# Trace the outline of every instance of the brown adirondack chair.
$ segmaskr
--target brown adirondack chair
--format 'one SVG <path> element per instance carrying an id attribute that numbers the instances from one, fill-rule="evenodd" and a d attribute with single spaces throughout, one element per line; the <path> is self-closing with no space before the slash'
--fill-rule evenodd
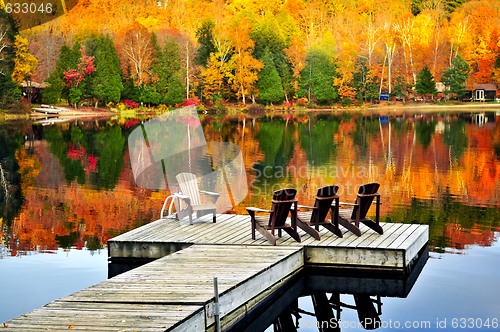
<path id="1" fill-rule="evenodd" d="M 380 186 L 378 183 L 370 183 L 360 187 L 354 204 L 340 202 L 340 205 L 354 206 L 351 214 L 349 210 L 339 209 L 339 223 L 358 236 L 361 236 L 359 225 L 360 222 L 364 224 L 380 234 L 383 234 L 383 230 L 379 223 L 380 199 L 380 195 L 377 191 Z M 376 198 L 376 219 L 374 222 L 372 219 L 365 217 L 372 203 L 374 198 Z"/>
<path id="2" fill-rule="evenodd" d="M 301 209 L 303 208 L 313 210 L 306 212 L 299 212 L 297 215 L 297 226 L 317 240 L 320 240 L 319 227 L 320 225 L 342 238 L 343 234 L 338 225 L 339 209 L 339 196 L 336 194 L 338 190 L 339 186 L 325 186 L 317 190 L 317 196 L 313 207 L 301 205 L 297 205 Z M 330 211 L 330 220 L 326 219 L 329 213 Z M 334 199 L 336 204 L 332 205 Z"/>
<path id="3" fill-rule="evenodd" d="M 181 208 L 181 202 L 178 203 L 180 211 L 176 215 L 178 219 L 189 216 L 190 223 L 192 226 L 192 215 L 195 210 L 198 218 L 204 215 L 213 214 L 213 222 L 216 223 L 216 202 L 220 195 L 221 194 L 199 190 L 196 175 L 191 173 L 179 173 L 176 177 L 181 193 L 174 195 L 186 203 L 186 208 Z M 212 202 L 207 204 L 202 204 L 200 193 L 206 194 L 212 196 Z"/>
<path id="4" fill-rule="evenodd" d="M 300 236 L 297 232 L 297 200 L 295 197 L 296 193 L 296 189 L 283 189 L 274 192 L 271 210 L 268 210 L 252 207 L 245 208 L 251 217 L 252 235 L 252 239 L 255 239 L 255 230 L 258 230 L 272 245 L 276 245 L 276 239 L 274 234 L 276 228 L 278 231 L 278 236 L 281 237 L 281 231 L 282 229 L 298 242 L 302 242 Z M 269 213 L 269 216 L 256 216 L 255 212 L 260 212 Z M 291 214 L 291 224 L 285 223 L 290 212 Z"/>

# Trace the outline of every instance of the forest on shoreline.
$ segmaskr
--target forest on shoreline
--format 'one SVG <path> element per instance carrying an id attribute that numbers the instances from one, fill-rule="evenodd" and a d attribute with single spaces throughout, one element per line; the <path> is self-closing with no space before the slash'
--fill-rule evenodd
<path id="1" fill-rule="evenodd" d="M 0 104 L 9 105 L 21 99 L 20 84 L 23 80 L 46 84 L 42 101 L 53 104 L 63 102 L 75 106 L 83 104 L 122 109 L 135 108 L 141 105 L 165 107 L 176 105 L 202 105 L 209 107 L 222 108 L 229 103 L 239 106 L 257 102 L 264 105 L 282 104 L 286 107 L 321 107 L 338 104 L 345 106 L 378 99 L 381 93 L 408 98 L 418 95 L 430 97 L 437 94 L 434 82 L 443 82 L 447 86 L 446 95 L 460 99 L 468 86 L 479 83 L 493 83 L 500 86 L 499 31 L 500 1 L 396 0 L 330 0 L 279 0 L 259 1 L 255 0 L 209 1 L 194 0 L 152 1 L 81 0 L 65 14 L 50 22 L 19 32 L 10 15 L 0 10 Z"/>

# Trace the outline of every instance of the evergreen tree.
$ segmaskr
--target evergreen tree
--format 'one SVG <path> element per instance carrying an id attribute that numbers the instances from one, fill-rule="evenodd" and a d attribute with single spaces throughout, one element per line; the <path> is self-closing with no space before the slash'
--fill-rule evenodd
<path id="1" fill-rule="evenodd" d="M 177 75 L 173 75 L 173 76 L 170 80 L 168 87 L 167 93 L 164 99 L 165 104 L 176 104 L 184 102 L 184 95 L 183 97 L 184 87 L 181 81 L 178 77 Z"/>
<path id="2" fill-rule="evenodd" d="M 370 101 L 379 97 L 379 88 L 378 84 L 371 79 L 371 75 L 370 70 L 367 65 L 367 61 L 364 59 L 360 59 L 357 64 L 357 70 L 353 74 L 353 82 L 357 94 L 355 98 L 361 102 L 364 101 Z"/>
<path id="3" fill-rule="evenodd" d="M 264 101 L 270 103 L 278 101 L 282 99 L 284 95 L 281 79 L 276 68 L 274 64 L 273 57 L 269 49 L 266 49 L 265 53 L 261 59 L 264 65 L 263 69 L 259 72 L 257 85 L 259 90 L 259 98 Z"/>
<path id="4" fill-rule="evenodd" d="M 302 79 L 301 78 L 302 85 L 300 93 L 301 96 L 306 96 L 311 102 L 311 98 L 315 98 L 320 104 L 325 104 L 337 101 L 339 96 L 337 88 L 333 86 L 334 79 L 337 75 L 335 64 L 329 54 L 322 50 L 311 50 L 306 59 L 306 65 L 301 73 Z"/>
<path id="5" fill-rule="evenodd" d="M 419 94 L 424 95 L 424 98 L 427 94 L 431 94 L 433 96 L 437 94 L 438 93 L 435 82 L 434 81 L 434 77 L 426 65 L 417 75 L 417 79 L 415 87 L 415 91 Z"/>
<path id="6" fill-rule="evenodd" d="M 48 85 L 43 92 L 43 96 L 44 102 L 52 104 L 58 102 L 61 98 L 69 100 L 70 90 L 64 83 L 64 72 L 65 72 L 71 69 L 76 69 L 81 59 L 80 43 L 76 41 L 71 49 L 65 42 L 61 47 L 59 53 L 59 57 L 56 63 L 56 67 L 54 70 L 45 81 Z"/>
<path id="7" fill-rule="evenodd" d="M 202 22 L 201 27 L 196 31 L 196 35 L 199 45 L 196 56 L 194 60 L 195 64 L 199 65 L 206 66 L 209 59 L 211 53 L 215 51 L 215 46 L 213 40 L 213 30 L 216 24 L 209 18 Z"/>
<path id="8" fill-rule="evenodd" d="M 153 85 L 155 89 L 155 91 L 162 95 L 166 94 L 168 84 L 171 73 L 167 65 L 165 55 L 161 47 L 158 42 L 157 37 L 155 33 L 153 33 L 152 38 L 152 43 L 153 47 L 156 51 L 151 68 L 151 72 L 152 72 L 154 76 L 153 81 L 154 81 Z"/>
<path id="9" fill-rule="evenodd" d="M 442 78 L 445 85 L 448 93 L 452 93 L 456 94 L 459 99 L 464 95 L 469 75 L 469 66 L 467 62 L 458 54 L 452 61 L 452 67 L 449 68 L 443 71 Z"/>
<path id="10" fill-rule="evenodd" d="M 167 104 L 173 104 L 182 103 L 184 100 L 183 94 L 184 88 L 180 79 L 178 78 L 181 70 L 181 63 L 179 46 L 174 38 L 167 37 L 165 41 L 165 45 L 163 49 L 161 48 L 156 39 L 156 35 L 153 35 L 153 46 L 156 50 L 156 55 L 152 67 L 152 71 L 155 75 L 155 84 L 154 82 L 155 91 L 160 94 L 160 102 Z"/>
<path id="11" fill-rule="evenodd" d="M 88 84 L 88 92 L 90 96 L 97 99 L 96 106 L 100 99 L 105 104 L 112 102 L 117 103 L 120 99 L 123 88 L 123 82 L 122 84 L 120 61 L 113 40 L 108 36 L 101 35 L 96 37 L 92 37 L 87 40 L 86 49 L 87 55 L 95 57 L 94 62 L 96 70 L 95 74 L 90 77 Z"/>
<path id="12" fill-rule="evenodd" d="M 18 35 L 18 30 L 17 25 L 11 14 L 9 14 L 0 8 L 0 35 L 5 34 L 4 38 L 0 42 L 0 57 L 4 60 L 0 62 L 0 105 L 8 105 L 18 101 L 21 99 L 21 93 L 17 84 L 13 80 L 12 75 L 15 65 L 14 61 L 15 51 L 13 46 L 15 42 L 15 36 Z"/>

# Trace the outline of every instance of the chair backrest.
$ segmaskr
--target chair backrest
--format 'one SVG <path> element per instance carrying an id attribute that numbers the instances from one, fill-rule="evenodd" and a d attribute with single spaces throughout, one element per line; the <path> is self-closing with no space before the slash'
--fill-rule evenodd
<path id="1" fill-rule="evenodd" d="M 360 212 L 360 219 L 365 218 L 375 196 L 358 196 L 355 202 L 359 204 Z M 364 185 L 360 186 L 358 193 L 358 195 L 369 195 L 376 194 L 380 186 L 377 182 Z M 353 211 L 351 218 L 355 220 L 358 207 L 356 206 Z"/>
<path id="2" fill-rule="evenodd" d="M 326 218 L 328 214 L 333 201 L 335 199 L 337 191 L 340 187 L 332 185 L 333 186 L 326 186 L 318 189 L 317 195 L 314 206 L 318 209 L 313 210 L 310 221 L 313 222 L 315 221 L 317 216 L 319 217 L 318 222 L 323 222 Z"/>
<path id="3" fill-rule="evenodd" d="M 296 189 L 287 188 L 285 189 L 275 191 L 273 195 L 272 206 L 272 211 L 269 220 L 269 226 L 271 226 L 273 221 L 275 226 L 283 226 L 285 223 L 292 205 L 296 201 L 295 197 L 296 193 Z"/>
<path id="4" fill-rule="evenodd" d="M 180 173 L 175 177 L 178 183 L 182 194 L 191 197 L 191 205 L 201 205 L 201 200 L 197 180 L 196 175 L 191 173 Z"/>

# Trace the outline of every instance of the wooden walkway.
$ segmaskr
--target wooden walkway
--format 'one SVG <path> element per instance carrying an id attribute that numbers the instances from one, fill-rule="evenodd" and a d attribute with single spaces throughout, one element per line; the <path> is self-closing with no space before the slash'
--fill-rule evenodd
<path id="1" fill-rule="evenodd" d="M 69 296 L 53 302 L 8 322 L 8 331 L 21 331 L 25 332 L 40 331 L 120 331 L 124 332 L 141 331 L 184 331 L 189 332 L 204 331 L 214 324 L 213 308 L 214 292 L 213 277 L 218 277 L 221 316 L 226 316 L 226 321 L 243 316 L 248 308 L 256 304 L 259 294 L 266 290 L 279 288 L 282 283 L 304 265 L 302 248 L 293 247 L 225 246 L 213 246 L 195 245 L 186 249 L 127 272 Z M 243 310 L 236 310 L 243 306 Z"/>
<path id="2" fill-rule="evenodd" d="M 124 332 L 145 331 L 201 332 L 214 330 L 213 302 L 214 298 L 213 277 L 218 277 L 222 325 L 227 327 L 249 319 L 248 314 L 262 302 L 268 303 L 277 294 L 293 284 L 298 272 L 309 267 L 337 267 L 367 270 L 387 270 L 405 275 L 411 269 L 425 263 L 427 257 L 428 225 L 382 224 L 385 233 L 381 235 L 362 225 L 360 238 L 344 229 L 343 239 L 321 229 L 321 240 L 317 241 L 301 231 L 302 242 L 298 243 L 285 233 L 277 242 L 277 246 L 271 246 L 258 232 L 256 240 L 252 240 L 249 216 L 237 215 L 217 215 L 217 223 L 213 224 L 210 215 L 194 220 L 194 225 L 190 225 L 188 220 L 161 219 L 107 241 L 111 260 L 158 259 L 150 263 L 124 273 L 7 322 L 8 330 L 25 332 L 78 330 L 85 331 L 120 331 Z M 414 282 L 407 274 L 408 279 L 386 287 L 396 294 L 404 294 Z M 414 264 L 420 253 L 425 260 L 420 259 Z"/>
<path id="3" fill-rule="evenodd" d="M 390 223 L 382 225 L 385 234 L 381 235 L 361 224 L 362 235 L 359 237 L 341 227 L 344 233 L 342 239 L 320 227 L 321 240 L 317 241 L 303 231 L 299 230 L 302 240 L 300 244 L 285 233 L 277 242 L 277 247 L 305 247 L 305 264 L 334 265 L 345 265 L 368 266 L 379 268 L 391 268 L 401 270 L 405 270 L 428 241 L 428 225 L 422 225 Z M 233 215 L 226 214 L 217 216 L 217 223 L 212 223 L 210 215 L 194 220 L 194 225 L 189 225 L 187 218 L 179 220 L 171 219 L 161 219 L 116 237 L 108 241 L 108 247 L 110 259 L 159 258 L 194 244 L 262 246 L 272 247 L 262 235 L 257 232 L 256 241 L 251 239 L 251 224 L 249 215 Z"/>

